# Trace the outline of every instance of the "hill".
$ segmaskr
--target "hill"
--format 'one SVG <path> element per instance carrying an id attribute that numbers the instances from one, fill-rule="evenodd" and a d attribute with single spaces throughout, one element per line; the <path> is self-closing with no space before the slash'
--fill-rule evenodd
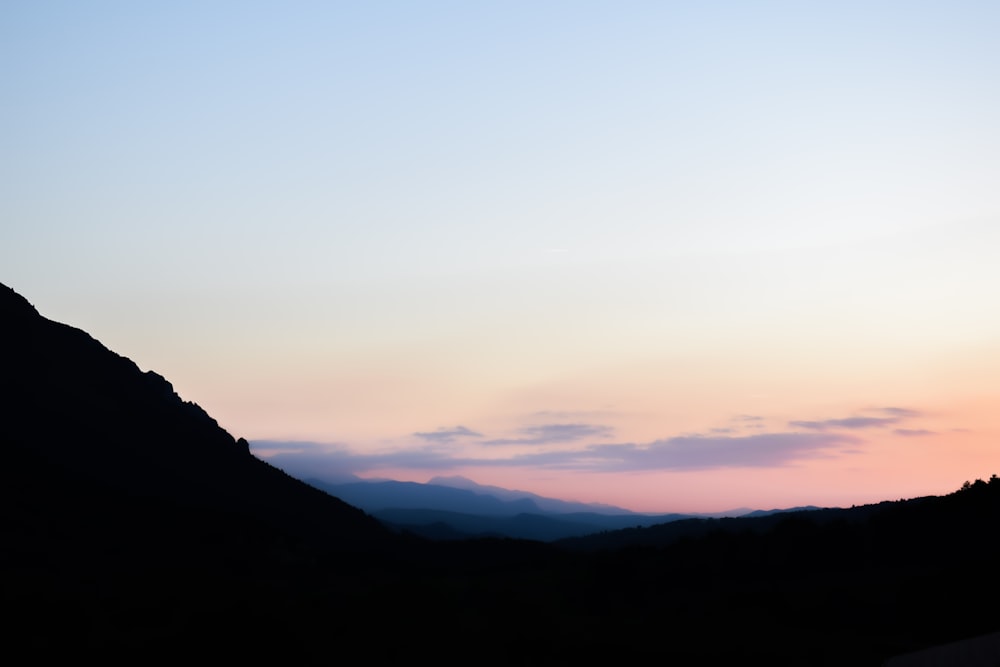
<path id="1" fill-rule="evenodd" d="M 24 298 L 0 284 L 0 352 L 3 372 L 0 381 L 3 464 L 0 468 L 0 564 L 3 574 L 2 601 L 14 614 L 5 631 L 45 652 L 66 641 L 80 649 L 139 646 L 192 633 L 199 636 L 211 628 L 225 636 L 222 626 L 205 621 L 219 615 L 246 619 L 242 607 L 269 619 L 267 608 L 246 604 L 247 599 L 275 600 L 298 596 L 303 562 L 351 563 L 387 549 L 393 539 L 377 520 L 251 456 L 244 440 L 234 439 L 197 405 L 180 399 L 165 379 L 112 352 L 83 331 L 43 318 Z"/>

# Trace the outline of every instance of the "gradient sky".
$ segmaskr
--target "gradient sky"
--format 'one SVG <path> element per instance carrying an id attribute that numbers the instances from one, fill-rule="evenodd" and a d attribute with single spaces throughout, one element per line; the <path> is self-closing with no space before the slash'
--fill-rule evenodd
<path id="1" fill-rule="evenodd" d="M 951 491 L 1000 468 L 1000 2 L 48 2 L 35 0 L 0 5 L 0 280 L 28 298 L 45 316 L 83 328 L 112 349 L 161 374 L 264 458 L 302 476 L 358 475 L 423 481 L 442 473 L 563 498 L 614 504 L 642 511 L 719 511 L 741 506 L 846 505 Z"/>

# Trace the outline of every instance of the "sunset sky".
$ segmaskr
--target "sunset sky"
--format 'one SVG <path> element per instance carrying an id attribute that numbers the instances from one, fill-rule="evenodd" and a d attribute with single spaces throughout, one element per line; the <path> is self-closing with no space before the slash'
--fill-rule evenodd
<path id="1" fill-rule="evenodd" d="M 946 492 L 1000 470 L 1000 2 L 491 2 L 35 2 L 0 5 L 0 281 L 22 294 L 47 317 L 82 328 L 113 350 L 168 378 L 182 398 L 199 403 L 232 434 L 250 439 L 256 454 L 297 475 L 332 479 L 348 474 L 419 481 L 446 474 L 557 497 L 659 512 L 854 504 Z"/>

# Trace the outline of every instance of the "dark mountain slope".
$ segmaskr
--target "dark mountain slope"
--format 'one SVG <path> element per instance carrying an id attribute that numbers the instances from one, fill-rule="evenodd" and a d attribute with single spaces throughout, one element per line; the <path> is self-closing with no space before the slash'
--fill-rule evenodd
<path id="1" fill-rule="evenodd" d="M 287 645 L 311 630 L 299 609 L 314 588 L 345 595 L 362 587 L 383 560 L 391 560 L 400 542 L 375 519 L 251 456 L 244 440 L 235 440 L 198 406 L 180 399 L 165 379 L 112 352 L 82 331 L 44 318 L 22 297 L 0 284 L 0 563 L 0 601 L 9 612 L 4 634 L 41 657 L 67 646 L 78 652 L 127 652 L 154 647 L 183 653 L 197 644 L 223 646 L 244 638 L 248 624 L 271 628 L 253 648 L 287 651 Z M 336 606 L 327 606 L 326 621 L 340 613 Z"/>
<path id="2" fill-rule="evenodd" d="M 165 379 L 152 372 L 141 372 L 133 362 L 110 351 L 83 331 L 45 319 L 23 298 L 5 286 L 0 286 L 0 349 L 3 371 L 0 393 L 4 419 L 3 440 L 5 495 L 15 498 L 35 497 L 37 503 L 74 502 L 67 490 L 81 485 L 130 498 L 132 502 L 162 503 L 202 511 L 232 512 L 282 525 L 283 529 L 325 539 L 330 546 L 383 537 L 380 525 L 362 512 L 294 479 L 250 455 L 245 440 L 236 441 L 197 405 L 180 399 Z"/>
<path id="3" fill-rule="evenodd" d="M 6 526 L 45 532 L 51 540 L 85 538 L 91 551 L 102 544 L 133 543 L 133 536 L 146 533 L 165 543 L 178 530 L 183 536 L 200 527 L 220 539 L 232 525 L 247 524 L 293 542 L 307 540 L 325 549 L 350 550 L 387 540 L 387 532 L 371 517 L 251 456 L 244 440 L 236 441 L 197 405 L 180 400 L 167 380 L 152 372 L 142 373 L 133 362 L 112 352 L 82 331 L 44 318 L 23 298 L 6 286 L 0 286 L 0 356 L 3 372 L 0 381 L 0 406 L 3 418 L 0 495 Z"/>

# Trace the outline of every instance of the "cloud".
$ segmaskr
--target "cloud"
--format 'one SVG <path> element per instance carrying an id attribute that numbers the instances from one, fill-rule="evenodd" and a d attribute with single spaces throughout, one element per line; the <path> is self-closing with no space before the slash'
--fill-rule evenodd
<path id="1" fill-rule="evenodd" d="M 873 428 L 881 428 L 893 425 L 923 415 L 920 411 L 912 409 L 899 407 L 884 407 L 867 410 L 881 413 L 887 416 L 855 416 L 844 418 L 820 420 L 800 420 L 788 422 L 791 427 L 820 431 L 836 429 L 844 429 L 855 430 Z"/>
<path id="2" fill-rule="evenodd" d="M 252 449 L 256 451 L 264 451 L 278 453 L 288 452 L 297 453 L 323 451 L 333 448 L 344 448 L 345 446 L 338 443 L 322 444 L 311 441 L 286 441 L 264 440 L 256 440 L 250 443 Z"/>
<path id="3" fill-rule="evenodd" d="M 576 423 L 550 424 L 526 427 L 519 430 L 521 437 L 505 439 L 496 439 L 484 441 L 485 445 L 534 445 L 571 442 L 585 438 L 599 438 L 608 437 L 614 432 L 611 427 L 603 425 Z"/>
<path id="4" fill-rule="evenodd" d="M 728 422 L 728 426 L 719 427 L 711 429 L 713 433 L 734 433 L 739 431 L 756 430 L 766 429 L 764 417 L 757 415 L 743 414 L 739 414 L 730 418 Z"/>
<path id="5" fill-rule="evenodd" d="M 337 444 L 329 444 L 305 441 L 253 440 L 249 442 L 251 453 L 258 457 L 298 478 L 305 479 L 312 477 L 330 479 L 350 475 L 362 469 L 358 466 L 356 458 L 347 447 Z"/>
<path id="6" fill-rule="evenodd" d="M 482 437 L 482 434 L 479 433 L 460 425 L 453 428 L 442 427 L 432 432 L 419 432 L 413 433 L 413 435 L 433 442 L 438 442 L 447 443 L 459 437 Z"/>
<path id="7" fill-rule="evenodd" d="M 859 439 L 849 435 L 830 433 L 771 433 L 735 437 L 713 436 L 681 436 L 655 441 L 646 445 L 639 445 L 630 443 L 593 445 L 583 450 L 540 453 L 517 456 L 510 462 L 519 465 L 535 465 L 543 467 L 611 472 L 664 470 L 687 470 L 742 467 L 769 467 L 786 465 L 796 460 L 830 455 L 829 450 L 840 448 L 844 445 L 861 443 Z"/>
<path id="8" fill-rule="evenodd" d="M 265 459 L 297 477 L 320 477 L 367 472 L 380 469 L 443 470 L 476 467 L 529 467 L 545 469 L 603 472 L 660 471 L 682 471 L 726 468 L 783 466 L 798 460 L 851 453 L 844 446 L 860 444 L 861 440 L 851 435 L 828 432 L 802 433 L 749 434 L 745 436 L 694 435 L 674 437 L 640 445 L 632 443 L 596 444 L 574 449 L 531 453 L 498 458 L 468 457 L 430 447 L 369 454 L 353 453 L 341 447 L 332 448 L 315 443 L 295 443 L 295 447 L 282 447 L 282 443 L 259 441 L 251 444 L 252 451 L 278 451 Z M 611 429 L 586 425 L 548 425 L 553 426 L 588 426 L 595 432 L 606 433 Z M 565 437 L 574 431 L 566 428 Z M 550 428 L 543 432 L 551 436 Z"/>
<path id="9" fill-rule="evenodd" d="M 472 464 L 477 460 L 456 457 L 449 451 L 428 447 L 377 453 L 357 453 L 343 446 L 311 442 L 250 441 L 251 452 L 273 465 L 282 469 L 294 476 L 304 479 L 314 477 L 325 479 L 350 475 L 386 468 L 398 468 L 428 470 L 444 470 Z"/>
<path id="10" fill-rule="evenodd" d="M 382 452 L 356 452 L 343 445 L 296 441 L 252 441 L 251 451 L 295 477 L 328 479 L 387 470 L 407 470 L 437 472 L 462 469 L 496 467 L 598 472 L 685 471 L 717 469 L 782 467 L 810 459 L 852 456 L 862 452 L 864 441 L 852 432 L 896 426 L 892 432 L 900 437 L 920 437 L 935 433 L 926 429 L 901 427 L 903 422 L 922 414 L 915 410 L 897 407 L 866 409 L 868 415 L 824 420 L 799 420 L 787 422 L 792 430 L 777 432 L 747 431 L 746 427 L 763 428 L 764 419 L 755 415 L 736 415 L 729 426 L 716 428 L 704 433 L 685 434 L 644 443 L 607 442 L 615 430 L 608 425 L 572 421 L 526 426 L 516 431 L 514 437 L 486 439 L 484 435 L 462 425 L 412 434 L 426 441 L 422 446 Z M 526 452 L 504 448 L 508 445 L 552 445 L 541 450 Z M 554 417 L 557 413 L 547 412 L 533 415 Z"/>
<path id="11" fill-rule="evenodd" d="M 621 416 L 620 411 L 610 409 L 578 410 L 543 410 L 532 413 L 533 418 L 555 419 L 566 420 L 603 418 Z"/>
<path id="12" fill-rule="evenodd" d="M 895 417 L 848 417 L 850 418 L 832 419 L 817 421 L 790 421 L 789 425 L 793 427 L 822 431 L 841 428 L 844 429 L 855 429 L 876 428 L 888 426 L 899 422 L 901 418 Z"/>
<path id="13" fill-rule="evenodd" d="M 934 431 L 923 429 L 909 429 L 902 428 L 893 430 L 894 434 L 906 437 L 917 437 L 921 436 L 934 435 Z"/>
<path id="14" fill-rule="evenodd" d="M 919 411 L 907 408 L 893 407 L 880 408 L 882 412 L 901 418 L 907 418 L 918 417 L 923 414 Z"/>

